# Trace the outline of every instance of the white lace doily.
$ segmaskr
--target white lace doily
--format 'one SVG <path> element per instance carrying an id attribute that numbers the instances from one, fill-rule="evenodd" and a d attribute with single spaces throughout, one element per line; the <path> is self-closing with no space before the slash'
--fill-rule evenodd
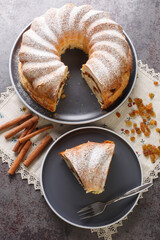
<path id="1" fill-rule="evenodd" d="M 124 137 L 132 146 L 137 154 L 142 167 L 143 175 L 143 182 L 149 182 L 158 177 L 158 173 L 160 172 L 160 159 L 157 159 L 155 163 L 151 163 L 150 158 L 145 158 L 142 152 L 142 145 L 145 143 L 152 143 L 156 145 L 160 145 L 160 135 L 156 132 L 155 128 L 152 129 L 151 134 L 149 138 L 145 137 L 143 134 L 139 135 L 134 134 L 136 138 L 135 142 L 130 142 L 130 135 L 125 134 L 125 130 L 129 129 L 124 122 L 127 120 L 138 123 L 142 120 L 138 117 L 132 119 L 129 115 L 130 111 L 135 108 L 135 105 L 127 100 L 118 110 L 121 116 L 120 118 L 117 117 L 116 112 L 105 118 L 92 124 L 93 125 L 102 126 L 113 130 Z M 160 127 L 160 110 L 159 106 L 160 98 L 160 73 L 155 73 L 154 69 L 149 69 L 147 65 L 142 64 L 142 62 L 138 60 L 138 74 L 136 83 L 130 97 L 133 99 L 137 97 L 142 98 L 145 104 L 152 102 L 154 110 L 156 113 L 157 127 Z M 19 99 L 14 90 L 13 87 L 8 87 L 6 92 L 1 93 L 0 102 L 0 125 L 20 115 L 24 112 L 27 112 L 28 110 Z M 27 179 L 29 184 L 33 184 L 36 191 L 41 189 L 39 180 L 40 174 L 40 169 L 41 163 L 45 153 L 44 153 L 27 169 L 22 163 L 16 172 L 21 174 L 22 179 Z M 7 163 L 10 167 L 15 158 L 15 153 L 11 151 L 14 145 L 15 145 L 16 139 L 14 136 L 8 142 L 4 137 L 3 131 L 0 135 L 0 155 L 3 163 Z M 111 226 L 105 228 L 99 229 L 92 229 L 91 232 L 97 232 L 98 237 L 102 237 L 106 240 L 112 240 L 112 234 L 117 233 L 117 228 L 123 225 L 122 220 L 117 223 Z M 73 128 L 73 126 L 68 126 L 60 124 L 54 124 L 54 131 L 47 131 L 52 135 L 53 139 L 55 139 L 65 132 Z M 33 141 L 32 148 L 29 150 L 32 151 L 40 141 L 39 136 L 33 137 Z M 50 122 L 40 117 L 39 126 L 44 125 Z M 154 93 L 154 98 L 151 100 L 148 95 L 150 93 Z M 154 85 L 154 81 L 159 82 L 158 86 Z M 123 220 L 127 220 L 126 216 Z"/>

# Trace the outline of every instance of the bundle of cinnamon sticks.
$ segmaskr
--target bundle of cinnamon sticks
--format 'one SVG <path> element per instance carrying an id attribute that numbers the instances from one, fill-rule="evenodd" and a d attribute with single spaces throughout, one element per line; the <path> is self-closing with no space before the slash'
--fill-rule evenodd
<path id="1" fill-rule="evenodd" d="M 39 134 L 49 129 L 53 128 L 53 124 L 34 131 L 38 123 L 39 118 L 36 114 L 34 117 L 31 113 L 26 113 L 28 114 L 24 114 L 19 117 L 12 120 L 2 125 L 0 125 L 0 131 L 7 129 L 11 127 L 15 127 L 3 136 L 7 139 L 13 136 L 22 131 L 22 132 L 17 141 L 17 142 L 12 150 L 16 153 L 17 152 L 18 154 L 15 160 L 11 166 L 8 172 L 9 174 L 13 175 L 20 164 L 24 158 L 30 148 L 32 144 L 31 140 L 30 139 Z M 40 143 L 29 156 L 25 159 L 24 164 L 27 167 L 33 162 L 47 145 L 52 141 L 52 137 L 50 135 L 46 135 L 42 140 Z M 19 126 L 14 126 L 17 125 Z"/>

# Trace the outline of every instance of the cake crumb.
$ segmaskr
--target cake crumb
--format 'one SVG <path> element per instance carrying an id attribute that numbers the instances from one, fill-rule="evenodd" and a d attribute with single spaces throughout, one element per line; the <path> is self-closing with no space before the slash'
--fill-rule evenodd
<path id="1" fill-rule="evenodd" d="M 58 114 L 59 113 L 54 113 L 54 117 L 56 118 Z"/>
<path id="2" fill-rule="evenodd" d="M 61 97 L 63 99 L 67 98 L 66 97 L 66 94 L 62 94 Z"/>

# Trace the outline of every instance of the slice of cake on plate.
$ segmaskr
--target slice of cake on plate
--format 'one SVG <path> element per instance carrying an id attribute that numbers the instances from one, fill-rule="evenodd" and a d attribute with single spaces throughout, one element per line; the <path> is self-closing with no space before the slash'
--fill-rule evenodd
<path id="1" fill-rule="evenodd" d="M 83 187 L 87 193 L 91 192 L 95 194 L 99 194 L 103 192 L 109 169 L 109 168 L 112 158 L 114 152 L 115 146 L 114 142 L 110 141 L 104 141 L 103 143 L 99 143 L 93 142 L 88 141 L 88 142 L 74 147 L 66 150 L 60 153 L 63 158 L 72 172 L 79 182 Z"/>

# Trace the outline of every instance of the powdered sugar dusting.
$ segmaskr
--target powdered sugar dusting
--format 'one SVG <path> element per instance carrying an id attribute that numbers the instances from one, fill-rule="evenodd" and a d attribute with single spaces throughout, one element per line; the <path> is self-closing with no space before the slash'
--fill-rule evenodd
<path id="1" fill-rule="evenodd" d="M 72 38 L 75 34 L 76 32 L 76 39 L 78 39 L 78 36 L 80 21 L 83 17 L 84 16 L 91 10 L 94 9 L 89 5 L 81 5 L 83 6 L 75 7 L 74 7 L 70 15 L 69 20 L 68 29 L 69 27 L 69 36 L 72 40 Z"/>
<path id="2" fill-rule="evenodd" d="M 19 53 L 19 57 L 21 62 L 45 62 L 57 59 L 59 59 L 59 57 L 53 53 L 42 50 L 36 49 L 32 47 L 30 47 L 26 45 L 22 45 Z"/>
<path id="3" fill-rule="evenodd" d="M 56 70 L 60 67 L 63 66 L 63 63 L 58 60 L 53 60 L 55 61 L 43 62 L 34 63 L 36 62 L 31 62 L 27 63 L 29 62 L 24 63 L 22 68 L 24 76 L 28 78 L 28 79 L 37 78 L 48 74 L 55 71 Z"/>
<path id="4" fill-rule="evenodd" d="M 24 33 L 19 54 L 19 58 L 22 64 L 29 63 L 23 67 L 23 73 L 30 81 L 48 74 L 53 71 L 55 76 L 55 66 L 52 70 L 52 62 L 57 60 L 61 63 L 60 54 L 68 47 L 78 47 L 89 53 L 89 59 L 86 64 L 86 65 L 97 79 L 99 87 L 101 88 L 101 92 L 105 91 L 115 84 L 120 84 L 122 74 L 126 71 L 126 69 L 128 58 L 129 47 L 123 34 L 123 30 L 121 26 L 112 20 L 110 18 L 108 12 L 94 10 L 90 5 L 83 5 L 78 7 L 73 4 L 69 3 L 58 9 L 54 8 L 49 9 L 44 15 L 34 19 L 29 30 Z M 57 73 L 60 78 L 62 73 L 59 72 L 59 64 L 57 67 Z M 55 83 L 55 79 L 53 79 L 54 85 Z"/>
<path id="5" fill-rule="evenodd" d="M 47 41 L 52 44 L 55 49 L 58 44 L 58 40 L 56 36 L 54 31 L 50 31 L 52 30 L 50 29 L 48 24 L 46 23 L 46 19 L 45 17 L 47 13 L 46 14 L 40 17 L 34 19 L 31 25 L 31 29 L 35 32 L 43 39 Z M 58 52 L 56 49 L 57 53 L 58 55 Z M 22 42 L 23 44 L 23 41 Z"/>
<path id="6" fill-rule="evenodd" d="M 108 170 L 112 157 L 114 150 L 114 143 L 107 143 L 109 142 L 100 143 L 88 142 L 73 148 L 69 149 L 64 152 L 64 155 L 69 159 L 77 173 L 83 183 L 86 190 L 88 191 L 92 190 L 93 191 L 98 191 L 98 189 L 102 191 L 105 184 L 106 179 Z"/>
<path id="7" fill-rule="evenodd" d="M 60 85 L 62 80 L 64 80 L 63 77 L 66 71 L 67 66 L 66 68 L 63 63 L 62 66 L 57 66 L 57 69 L 54 71 L 45 75 L 34 79 L 33 81 L 33 85 L 34 89 L 35 89 L 40 93 L 49 97 L 53 98 L 57 97 L 57 92 L 59 88 L 59 84 Z"/>

